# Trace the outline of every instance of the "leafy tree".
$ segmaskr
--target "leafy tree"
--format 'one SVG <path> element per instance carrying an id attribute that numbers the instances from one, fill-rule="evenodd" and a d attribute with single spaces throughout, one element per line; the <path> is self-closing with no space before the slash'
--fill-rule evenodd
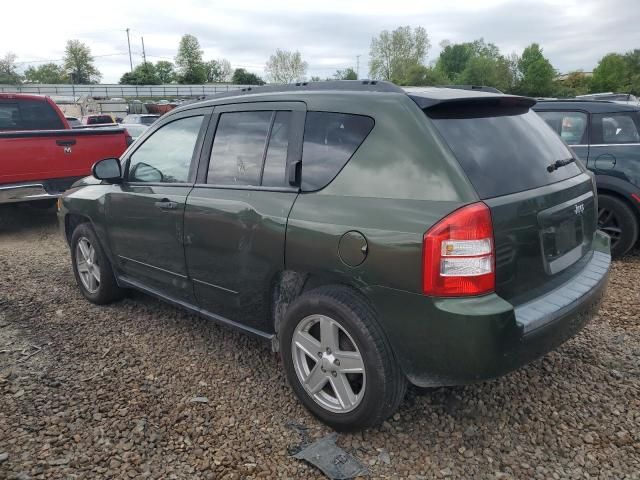
<path id="1" fill-rule="evenodd" d="M 15 62 L 17 57 L 14 53 L 10 52 L 0 59 L 0 84 L 19 84 L 22 79 L 21 75 L 17 72 L 17 68 Z"/>
<path id="2" fill-rule="evenodd" d="M 265 84 L 264 80 L 255 74 L 248 72 L 243 68 L 237 68 L 234 72 L 232 79 L 232 84 L 251 85 L 263 85 Z"/>
<path id="3" fill-rule="evenodd" d="M 314 82 L 321 81 L 321 78 L 318 76 L 311 76 L 310 81 Z"/>
<path id="4" fill-rule="evenodd" d="M 182 84 L 200 84 L 206 81 L 207 74 L 205 65 L 203 61 L 203 53 L 198 40 L 195 36 L 188 34 L 184 34 L 179 43 L 178 53 L 175 59 L 178 70 L 178 82 Z"/>
<path id="5" fill-rule="evenodd" d="M 343 70 L 337 70 L 335 74 L 334 73 L 334 78 L 338 80 L 357 80 L 358 78 L 357 74 L 353 68 L 350 67 Z"/>
<path id="6" fill-rule="evenodd" d="M 139 85 L 157 85 L 161 83 L 158 77 L 155 65 L 149 62 L 144 63 L 136 66 L 132 72 L 128 72 L 123 75 L 120 80 L 120 84 Z"/>
<path id="7" fill-rule="evenodd" d="M 553 92 L 553 82 L 556 75 L 555 70 L 547 58 L 543 56 L 543 51 L 537 43 L 534 43 L 525 48 L 518 62 L 518 67 L 521 77 L 517 89 L 521 94 L 533 96 L 550 96 Z"/>
<path id="8" fill-rule="evenodd" d="M 304 80 L 308 66 L 307 62 L 303 61 L 299 51 L 292 52 L 284 50 L 278 49 L 268 60 L 265 67 L 269 80 L 274 83 L 281 83 L 286 84 Z"/>
<path id="9" fill-rule="evenodd" d="M 436 65 L 437 69 L 453 81 L 457 81 L 457 77 L 463 72 L 467 65 L 467 64 L 474 54 L 472 44 L 468 43 L 460 43 L 458 44 L 449 44 L 445 45 L 438 58 Z"/>
<path id="10" fill-rule="evenodd" d="M 61 84 L 68 83 L 68 79 L 65 74 L 63 67 L 60 66 L 54 63 L 47 63 L 37 67 L 31 66 L 26 69 L 24 74 L 26 82 L 30 83 L 47 84 Z"/>
<path id="11" fill-rule="evenodd" d="M 408 26 L 398 28 L 392 32 L 385 30 L 371 40 L 369 72 L 372 79 L 388 80 L 401 83 L 406 76 L 408 69 L 412 66 L 419 65 L 423 63 L 431 46 L 428 35 L 425 29 L 419 26 L 414 29 Z"/>
<path id="12" fill-rule="evenodd" d="M 604 56 L 599 62 L 598 66 L 594 69 L 591 86 L 591 90 L 594 92 L 618 91 L 624 89 L 630 78 L 629 64 L 623 55 L 612 53 Z"/>
<path id="13" fill-rule="evenodd" d="M 176 74 L 175 72 L 173 63 L 166 61 L 162 60 L 155 63 L 155 70 L 157 78 L 160 84 L 168 84 L 174 82 L 176 78 Z"/>
<path id="14" fill-rule="evenodd" d="M 591 88 L 591 78 L 581 70 L 570 72 L 561 78 L 555 80 L 554 85 L 554 96 L 561 97 L 573 97 L 577 95 L 588 94 Z"/>
<path id="15" fill-rule="evenodd" d="M 94 59 L 88 46 L 78 40 L 69 40 L 66 45 L 64 57 L 63 61 L 65 74 L 70 78 L 72 84 L 86 84 L 99 82 L 102 76 L 100 72 L 94 65 Z"/>
<path id="16" fill-rule="evenodd" d="M 444 85 L 449 83 L 449 79 L 439 70 L 437 68 L 429 67 L 422 65 L 411 65 L 408 69 L 405 76 L 400 84 L 410 86 L 431 86 Z"/>
<path id="17" fill-rule="evenodd" d="M 482 55 L 471 58 L 464 70 L 459 77 L 459 82 L 463 84 L 490 86 L 504 92 L 510 91 L 513 83 L 513 79 L 508 60 L 499 54 L 497 57 Z"/>
<path id="18" fill-rule="evenodd" d="M 221 59 L 217 60 L 211 60 L 205 64 L 207 75 L 207 82 L 212 83 L 219 83 L 230 82 L 232 75 L 232 68 L 230 62 L 226 59 Z"/>

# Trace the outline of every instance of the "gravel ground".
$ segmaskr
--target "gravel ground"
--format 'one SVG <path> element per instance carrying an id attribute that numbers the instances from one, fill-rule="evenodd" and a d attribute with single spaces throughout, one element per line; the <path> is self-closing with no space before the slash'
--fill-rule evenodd
<path id="1" fill-rule="evenodd" d="M 56 228 L 54 213 L 26 207 L 0 208 L 0 478 L 323 478 L 317 470 L 289 456 L 302 439 L 290 422 L 306 425 L 311 441 L 331 432 L 303 409 L 287 385 L 277 356 L 259 341 L 182 312 L 139 293 L 109 307 L 94 307 L 81 297 L 71 273 L 68 251 Z M 579 336 L 535 363 L 503 378 L 478 385 L 422 391 L 411 389 L 399 412 L 380 427 L 362 433 L 338 435 L 338 444 L 367 464 L 372 478 L 640 478 L 640 258 L 638 252 L 614 265 L 606 302 L 597 318 Z M 207 397 L 208 403 L 191 402 L 195 396 Z"/>

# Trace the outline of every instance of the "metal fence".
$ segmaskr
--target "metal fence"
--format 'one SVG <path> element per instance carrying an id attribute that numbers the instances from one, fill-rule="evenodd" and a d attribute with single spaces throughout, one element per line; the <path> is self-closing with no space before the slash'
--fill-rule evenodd
<path id="1" fill-rule="evenodd" d="M 48 95 L 71 96 L 75 97 L 85 95 L 96 98 L 104 97 L 109 98 L 119 97 L 128 98 L 166 98 L 207 96 L 219 93 L 231 91 L 246 87 L 246 85 L 224 84 L 180 85 L 171 84 L 167 85 L 129 85 L 107 84 L 85 85 L 42 84 L 5 85 L 0 83 L 0 93 L 24 93 Z"/>

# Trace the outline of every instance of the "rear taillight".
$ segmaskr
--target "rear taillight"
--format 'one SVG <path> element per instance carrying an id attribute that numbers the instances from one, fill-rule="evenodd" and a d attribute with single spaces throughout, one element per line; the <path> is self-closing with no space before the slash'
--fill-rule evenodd
<path id="1" fill-rule="evenodd" d="M 126 145 L 129 146 L 133 143 L 133 139 L 132 137 L 126 129 L 125 130 L 125 135 Z"/>
<path id="2" fill-rule="evenodd" d="M 456 210 L 435 225 L 423 237 L 423 294 L 443 297 L 480 295 L 493 292 L 495 288 L 495 265 L 493 231 L 491 216 L 489 209 L 484 203 L 480 202 Z"/>

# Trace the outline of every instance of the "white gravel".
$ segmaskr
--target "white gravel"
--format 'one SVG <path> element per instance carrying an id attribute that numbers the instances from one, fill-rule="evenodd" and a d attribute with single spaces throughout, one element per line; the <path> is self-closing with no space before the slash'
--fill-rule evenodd
<path id="1" fill-rule="evenodd" d="M 307 426 L 311 442 L 331 432 L 302 408 L 287 385 L 277 357 L 261 342 L 183 312 L 139 293 L 109 307 L 95 307 L 82 298 L 71 274 L 68 250 L 56 228 L 54 213 L 16 206 L 0 208 L 0 479 L 170 478 L 323 478 L 317 470 L 289 456 L 302 439 L 297 431 L 287 426 L 290 421 Z M 596 319 L 579 336 L 532 365 L 497 380 L 477 385 L 421 391 L 412 388 L 398 413 L 377 429 L 338 436 L 338 444 L 369 467 L 372 478 L 582 478 L 640 479 L 640 255 L 636 254 L 614 264 L 605 305 Z"/>

